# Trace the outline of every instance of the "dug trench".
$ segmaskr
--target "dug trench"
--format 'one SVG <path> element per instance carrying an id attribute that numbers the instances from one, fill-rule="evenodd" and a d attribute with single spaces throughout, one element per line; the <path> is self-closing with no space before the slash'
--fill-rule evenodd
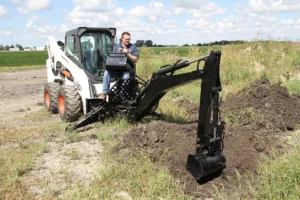
<path id="1" fill-rule="evenodd" d="M 244 88 L 235 94 L 228 94 L 226 100 L 221 107 L 223 119 L 226 123 L 224 143 L 224 151 L 227 161 L 227 166 L 220 175 L 197 183 L 192 176 L 186 170 L 186 163 L 188 154 L 195 153 L 195 148 L 197 128 L 198 105 L 185 101 L 181 101 L 178 106 L 184 106 L 193 123 L 181 124 L 169 123 L 162 121 L 153 121 L 149 124 L 137 126 L 124 136 L 123 143 L 114 150 L 114 154 L 128 148 L 136 152 L 144 151 L 152 160 L 155 163 L 161 167 L 167 167 L 175 179 L 178 180 L 185 193 L 197 198 L 211 198 L 214 188 L 229 193 L 239 188 L 243 188 L 239 193 L 240 197 L 247 196 L 252 196 L 246 186 L 246 181 L 240 181 L 238 177 L 246 178 L 250 174 L 256 175 L 257 167 L 261 159 L 262 155 L 269 155 L 272 151 L 283 152 L 283 147 L 282 136 L 299 127 L 300 117 L 300 97 L 295 95 L 290 95 L 285 87 L 283 87 L 278 84 L 271 84 L 268 80 L 264 79 L 252 83 L 249 87 Z"/>

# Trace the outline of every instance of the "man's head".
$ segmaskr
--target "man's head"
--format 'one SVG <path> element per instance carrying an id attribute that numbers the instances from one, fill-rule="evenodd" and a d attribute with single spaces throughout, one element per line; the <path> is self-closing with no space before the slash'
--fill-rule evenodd
<path id="1" fill-rule="evenodd" d="M 129 32 L 123 32 L 121 36 L 122 43 L 127 46 L 130 42 L 131 36 Z"/>

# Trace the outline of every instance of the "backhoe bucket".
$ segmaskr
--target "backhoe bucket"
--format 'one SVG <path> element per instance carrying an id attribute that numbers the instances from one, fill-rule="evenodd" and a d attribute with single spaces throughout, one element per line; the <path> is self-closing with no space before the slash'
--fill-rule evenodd
<path id="1" fill-rule="evenodd" d="M 218 152 L 211 156 L 205 156 L 205 158 L 202 154 L 198 153 L 194 154 L 189 154 L 187 161 L 187 169 L 193 176 L 196 180 L 199 180 L 204 177 L 223 170 L 226 166 L 226 159 L 222 152 Z"/>

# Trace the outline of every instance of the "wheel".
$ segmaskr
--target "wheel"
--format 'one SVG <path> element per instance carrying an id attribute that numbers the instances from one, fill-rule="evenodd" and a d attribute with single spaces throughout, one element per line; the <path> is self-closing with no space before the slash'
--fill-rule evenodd
<path id="1" fill-rule="evenodd" d="M 44 105 L 47 110 L 51 113 L 55 114 L 58 113 L 57 104 L 57 98 L 58 92 L 60 85 L 59 83 L 54 82 L 52 83 L 46 83 L 44 86 Z"/>
<path id="2" fill-rule="evenodd" d="M 82 112 L 82 105 L 81 98 L 77 91 L 77 90 L 74 86 L 70 85 L 65 85 L 61 87 L 60 88 L 57 97 L 58 101 L 57 106 L 58 104 L 58 111 L 60 116 L 63 121 L 69 122 L 73 122 L 77 120 L 81 116 Z"/>

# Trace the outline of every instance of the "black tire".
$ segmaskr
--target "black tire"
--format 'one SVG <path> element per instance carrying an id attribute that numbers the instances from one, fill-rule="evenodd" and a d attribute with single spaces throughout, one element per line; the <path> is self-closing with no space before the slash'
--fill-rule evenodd
<path id="1" fill-rule="evenodd" d="M 44 86 L 44 105 L 48 112 L 49 111 L 51 113 L 56 114 L 58 113 L 57 102 L 57 98 L 58 92 L 60 85 L 59 83 L 54 82 L 52 83 L 46 83 Z"/>
<path id="2" fill-rule="evenodd" d="M 77 90 L 74 86 L 70 85 L 65 85 L 61 87 L 60 88 L 57 97 L 58 112 L 62 120 L 68 122 L 73 122 L 77 120 L 78 120 L 82 113 L 82 103 L 81 98 L 77 91 Z"/>

